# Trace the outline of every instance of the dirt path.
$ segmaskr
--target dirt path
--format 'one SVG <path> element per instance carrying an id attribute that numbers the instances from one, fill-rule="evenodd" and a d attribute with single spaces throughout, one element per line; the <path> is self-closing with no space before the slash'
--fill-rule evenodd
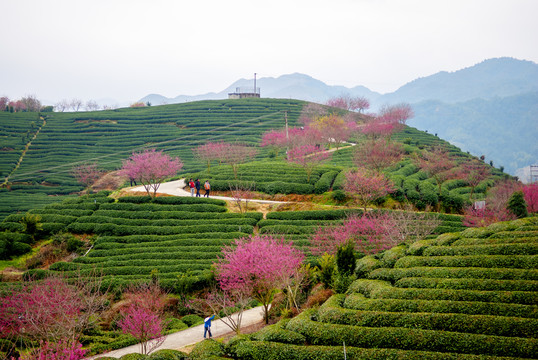
<path id="1" fill-rule="evenodd" d="M 179 350 L 187 346 L 195 344 L 203 340 L 204 329 L 203 324 L 185 330 L 168 335 L 165 341 L 155 350 L 168 349 Z M 241 328 L 245 328 L 252 325 L 261 323 L 263 322 L 262 307 L 257 307 L 252 309 L 246 310 L 243 314 L 242 324 Z M 132 353 L 141 353 L 140 345 L 137 344 L 124 348 L 108 352 L 109 353 L 93 356 L 87 360 L 94 359 L 99 357 L 106 356 L 119 358 L 124 355 Z M 224 324 L 221 320 L 214 320 L 211 327 L 213 338 L 217 338 L 225 336 L 229 336 L 231 332 L 229 327 Z"/>

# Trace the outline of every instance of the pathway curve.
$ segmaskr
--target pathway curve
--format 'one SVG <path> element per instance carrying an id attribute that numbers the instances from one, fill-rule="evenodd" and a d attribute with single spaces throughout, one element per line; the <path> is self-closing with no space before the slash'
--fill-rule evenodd
<path id="1" fill-rule="evenodd" d="M 188 197 L 192 194 L 184 189 L 185 184 L 184 179 L 177 180 L 163 183 L 159 187 L 157 193 Z M 250 198 L 249 202 L 265 203 L 272 204 L 281 204 L 287 202 L 279 201 L 251 199 Z M 124 190 L 127 190 L 137 192 L 147 192 L 143 186 L 138 186 L 136 187 L 128 188 Z M 231 197 L 219 196 L 211 196 L 210 194 L 210 198 L 215 199 L 226 200 L 231 201 L 235 201 L 235 199 Z"/>
<path id="2" fill-rule="evenodd" d="M 203 324 L 191 328 L 168 335 L 163 343 L 155 350 L 168 349 L 178 350 L 186 346 L 192 345 L 203 340 L 203 335 L 204 331 Z M 263 309 L 261 306 L 244 311 L 242 321 L 242 328 L 259 323 L 263 322 Z M 138 344 L 120 349 L 111 351 L 105 354 L 98 355 L 88 358 L 88 360 L 106 356 L 119 358 L 124 355 L 132 353 L 141 353 L 140 345 Z M 213 320 L 211 329 L 214 338 L 221 337 L 231 332 L 230 328 L 220 320 Z"/>

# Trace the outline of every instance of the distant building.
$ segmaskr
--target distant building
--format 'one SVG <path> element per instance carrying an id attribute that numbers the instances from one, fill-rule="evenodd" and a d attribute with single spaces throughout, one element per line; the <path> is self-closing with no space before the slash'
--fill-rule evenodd
<path id="1" fill-rule="evenodd" d="M 260 88 L 256 86 L 256 73 L 254 73 L 254 85 L 252 88 L 244 87 L 237 87 L 235 92 L 233 93 L 229 93 L 228 95 L 230 100 L 231 99 L 254 98 L 260 98 Z"/>
<path id="2" fill-rule="evenodd" d="M 235 92 L 231 93 L 228 94 L 230 100 L 231 99 L 254 98 L 260 98 L 260 88 L 249 88 L 237 87 Z"/>

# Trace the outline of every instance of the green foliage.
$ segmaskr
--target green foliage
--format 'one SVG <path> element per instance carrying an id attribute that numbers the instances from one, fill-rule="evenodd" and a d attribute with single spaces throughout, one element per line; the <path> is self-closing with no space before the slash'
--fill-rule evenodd
<path id="1" fill-rule="evenodd" d="M 384 327 L 368 327 L 332 324 L 311 320 L 312 312 L 305 312 L 288 322 L 287 330 L 295 331 L 305 336 L 308 342 L 314 345 L 323 345 L 336 346 L 344 342 L 350 347 L 390 348 L 396 338 L 402 348 L 408 350 L 420 349 L 424 351 L 454 352 L 472 354 L 481 354 L 495 356 L 533 357 L 538 349 L 538 340 L 530 338 L 506 337 L 458 332 L 438 331 L 425 330 L 418 328 Z"/>
<path id="2" fill-rule="evenodd" d="M 203 318 L 197 315 L 187 315 L 183 317 L 182 316 L 181 321 L 184 323 L 189 327 L 190 327 L 201 324 L 204 321 Z"/>
<path id="3" fill-rule="evenodd" d="M 326 253 L 319 259 L 320 271 L 319 276 L 321 283 L 328 289 L 332 288 L 333 284 L 333 280 L 336 270 L 336 266 L 335 257 Z"/>
<path id="4" fill-rule="evenodd" d="M 188 359 L 188 356 L 184 353 L 178 350 L 162 349 L 151 353 L 151 354 L 148 359 L 155 360 L 181 360 Z"/>
<path id="5" fill-rule="evenodd" d="M 334 190 L 331 195 L 333 199 L 334 200 L 339 203 L 344 202 L 347 198 L 347 197 L 344 191 L 340 190 Z"/>
<path id="6" fill-rule="evenodd" d="M 356 265 L 356 257 L 354 249 L 354 242 L 348 241 L 347 243 L 339 247 L 338 246 L 336 257 L 336 263 L 337 269 L 340 274 L 349 276 L 354 272 Z"/>
<path id="7" fill-rule="evenodd" d="M 225 349 L 223 344 L 211 339 L 210 339 L 199 342 L 198 345 L 197 343 L 189 355 L 192 360 L 200 360 L 211 359 L 214 357 L 223 357 L 225 354 Z"/>
<path id="8" fill-rule="evenodd" d="M 527 205 L 525 201 L 524 196 L 522 191 L 515 191 L 510 197 L 507 206 L 507 210 L 514 214 L 518 218 L 522 218 L 528 216 Z"/>

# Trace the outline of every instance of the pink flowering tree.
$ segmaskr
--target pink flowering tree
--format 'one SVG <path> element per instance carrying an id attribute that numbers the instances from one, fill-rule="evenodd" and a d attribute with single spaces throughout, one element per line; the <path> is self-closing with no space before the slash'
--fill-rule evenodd
<path id="1" fill-rule="evenodd" d="M 511 212 L 507 210 L 508 201 L 513 193 L 521 189 L 521 183 L 511 180 L 504 180 L 497 183 L 493 188 L 488 191 L 485 201 L 485 207 L 480 208 L 476 208 L 473 206 L 469 207 L 464 210 L 464 225 L 470 227 L 481 227 L 489 225 L 496 222 L 512 220 L 516 218 Z"/>
<path id="2" fill-rule="evenodd" d="M 199 146 L 192 150 L 197 158 L 205 162 L 207 166 L 208 174 L 210 171 L 210 166 L 212 161 L 216 161 L 220 160 L 222 155 L 222 151 L 226 146 L 226 144 L 222 142 L 209 142 Z"/>
<path id="3" fill-rule="evenodd" d="M 274 151 L 276 156 L 278 156 L 279 150 L 285 148 L 287 145 L 288 139 L 286 135 L 286 130 L 271 130 L 263 134 L 262 139 L 260 146 L 263 147 L 270 146 Z"/>
<path id="4" fill-rule="evenodd" d="M 356 129 L 356 123 L 353 121 L 346 122 L 343 118 L 334 114 L 330 114 L 318 118 L 310 123 L 310 127 L 311 127 L 319 131 L 325 141 L 330 145 L 333 142 L 338 150 L 340 143 L 347 141 Z"/>
<path id="5" fill-rule="evenodd" d="M 345 180 L 343 186 L 344 191 L 348 193 L 357 200 L 366 213 L 367 207 L 377 199 L 383 197 L 389 193 L 393 192 L 394 187 L 391 181 L 384 176 L 383 174 L 374 172 L 359 168 L 360 169 L 347 171 L 345 175 Z"/>
<path id="6" fill-rule="evenodd" d="M 257 153 L 257 149 L 251 146 L 247 146 L 242 144 L 236 143 L 222 143 L 221 154 L 221 158 L 223 162 L 231 166 L 236 180 L 238 179 L 238 173 L 239 165 L 254 157 Z"/>
<path id="7" fill-rule="evenodd" d="M 57 343 L 41 341 L 39 347 L 31 350 L 20 358 L 22 360 L 77 360 L 84 359 L 88 350 L 82 348 L 82 344 L 77 341 L 63 340 Z"/>
<path id="8" fill-rule="evenodd" d="M 72 168 L 71 173 L 76 179 L 80 183 L 84 185 L 88 190 L 95 182 L 100 179 L 103 174 L 103 172 L 97 168 L 97 163 L 87 163 L 89 164 L 84 164 L 76 166 Z"/>
<path id="9" fill-rule="evenodd" d="M 153 195 L 154 198 L 160 185 L 165 179 L 175 175 L 180 171 L 183 166 L 183 164 L 179 158 L 173 158 L 161 151 L 157 151 L 154 149 L 146 150 L 140 153 L 133 153 L 131 157 L 123 162 L 122 173 L 128 176 L 138 180 L 142 183 L 149 196 Z"/>
<path id="10" fill-rule="evenodd" d="M 356 250 L 365 254 L 374 254 L 383 250 L 389 249 L 398 244 L 397 239 L 391 232 L 393 220 L 388 214 L 376 214 L 368 213 L 360 216 L 356 215 L 352 215 L 346 219 L 342 225 L 331 227 L 320 227 L 311 238 L 311 250 L 314 255 L 321 255 L 325 253 L 331 255 L 335 255 L 338 249 L 349 241 L 353 242 Z"/>
<path id="11" fill-rule="evenodd" d="M 491 172 L 487 166 L 481 162 L 477 161 L 472 161 L 474 162 L 469 162 L 464 164 L 462 169 L 465 181 L 468 183 L 471 188 L 471 191 L 469 196 L 469 200 L 471 200 L 475 189 L 482 181 L 486 179 L 490 176 Z"/>
<path id="12" fill-rule="evenodd" d="M 538 211 L 538 183 L 531 183 L 533 184 L 529 184 L 522 187 L 522 191 L 524 195 L 525 202 L 527 203 L 527 211 L 530 213 L 537 213 Z"/>
<path id="13" fill-rule="evenodd" d="M 326 105 L 332 107 L 340 108 L 345 110 L 362 112 L 370 107 L 370 103 L 366 98 L 358 96 L 359 97 L 352 97 L 348 95 L 343 95 L 341 96 L 332 98 L 327 101 Z"/>
<path id="14" fill-rule="evenodd" d="M 362 132 L 366 135 L 373 137 L 373 138 L 384 137 L 390 138 L 393 133 L 400 131 L 405 127 L 406 121 L 414 116 L 412 109 L 409 104 L 400 104 L 398 105 L 386 106 L 382 108 L 378 114 L 370 119 L 362 128 Z"/>
<path id="15" fill-rule="evenodd" d="M 438 187 L 438 194 L 441 195 L 441 189 L 444 182 L 453 179 L 462 178 L 463 176 L 462 172 L 457 167 L 457 162 L 451 159 L 448 151 L 440 147 L 436 147 L 431 151 L 424 151 L 421 157 L 417 160 L 417 164 L 420 168 L 423 171 L 430 177 L 434 179 Z"/>
<path id="16" fill-rule="evenodd" d="M 307 182 L 309 182 L 313 169 L 324 161 L 329 157 L 328 153 L 321 150 L 318 146 L 312 145 L 303 145 L 291 149 L 288 153 L 288 161 L 295 163 L 303 167 L 307 175 Z"/>
<path id="17" fill-rule="evenodd" d="M 101 287 L 100 279 L 93 277 L 81 277 L 73 284 L 69 284 L 65 279 L 58 277 L 50 277 L 40 281 L 32 280 L 12 288 L 6 288 L 0 299 L 0 338 L 21 339 L 23 343 L 28 342 L 27 346 L 30 350 L 28 357 L 34 359 L 72 359 L 76 360 L 82 358 L 85 352 L 80 349 L 79 339 L 83 330 L 93 324 L 104 307 L 107 295 L 96 291 Z M 33 344 L 40 342 L 40 348 L 32 348 Z M 57 354 L 53 358 L 52 353 Z"/>
<path id="18" fill-rule="evenodd" d="M 248 290 L 254 299 L 258 300 L 264 306 L 264 317 L 267 324 L 269 320 L 268 315 L 269 306 L 273 299 L 274 295 L 285 287 L 289 279 L 304 260 L 304 254 L 297 249 L 289 242 L 285 242 L 284 238 L 277 238 L 270 236 L 253 235 L 248 238 L 237 239 L 233 245 L 223 248 L 221 257 L 216 265 L 217 279 L 222 290 L 227 291 Z"/>
<path id="19" fill-rule="evenodd" d="M 165 339 L 163 333 L 165 326 L 160 316 L 154 311 L 148 308 L 133 303 L 123 312 L 123 318 L 118 324 L 124 333 L 131 335 L 140 342 L 141 350 L 141 354 L 148 354 L 163 343 Z"/>
<path id="20" fill-rule="evenodd" d="M 163 318 L 164 307 L 166 303 L 166 295 L 157 284 L 142 284 L 128 289 L 124 294 L 124 300 L 128 305 L 119 312 L 124 316 L 118 324 L 124 333 L 131 335 L 140 342 L 141 350 L 142 354 L 148 354 L 163 343 L 165 339 L 163 332 L 165 328 L 165 324 Z"/>
<path id="21" fill-rule="evenodd" d="M 371 141 L 364 142 L 356 147 L 356 149 L 353 154 L 353 162 L 358 167 L 363 167 L 374 171 L 379 172 L 388 167 L 397 163 L 403 157 L 404 151 L 401 144 L 392 142 L 388 142 L 382 139 L 374 139 Z"/>

